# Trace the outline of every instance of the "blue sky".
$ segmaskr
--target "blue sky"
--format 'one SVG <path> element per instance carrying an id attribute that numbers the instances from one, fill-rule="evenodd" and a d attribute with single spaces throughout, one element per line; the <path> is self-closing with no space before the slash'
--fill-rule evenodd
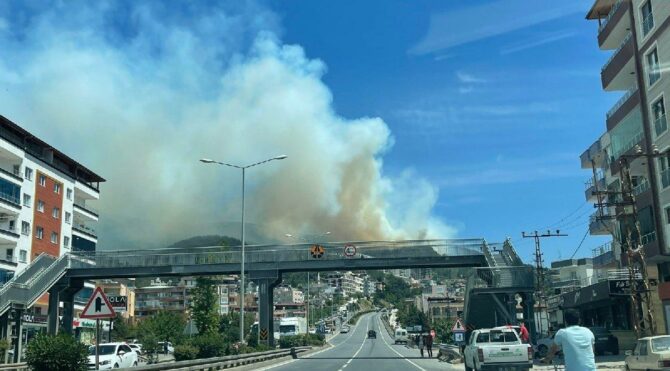
<path id="1" fill-rule="evenodd" d="M 586 21 L 584 17 L 591 3 L 587 1 L 476 1 L 460 2 L 428 1 L 419 3 L 402 1 L 341 2 L 273 1 L 271 6 L 281 17 L 284 42 L 301 44 L 309 57 L 322 59 L 329 68 L 324 80 L 332 90 L 337 113 L 351 117 L 378 115 L 390 126 L 395 140 L 394 148 L 384 157 L 385 171 L 396 172 L 410 166 L 439 186 L 440 196 L 435 212 L 459 228 L 459 235 L 465 237 L 483 236 L 492 242 L 506 236 L 513 237 L 524 258 L 530 258 L 533 251 L 532 239 L 522 240 L 519 233 L 547 227 L 560 228 L 570 236 L 542 241 L 547 260 L 570 257 L 588 229 L 588 216 L 594 209 L 585 203 L 584 183 L 590 172 L 580 169 L 579 155 L 604 132 L 604 114 L 618 97 L 601 91 L 599 72 L 608 55 L 597 48 L 597 23 Z M 588 236 L 576 256 L 590 256 L 592 249 L 608 239 Z M 414 51 L 430 35 L 438 39 L 432 47 Z M 488 28 L 478 36 L 472 30 Z"/>
<path id="2" fill-rule="evenodd" d="M 0 3 L 0 50 L 11 51 L 0 56 L 0 112 L 107 177 L 100 203 L 107 216 L 100 221 L 102 245 L 166 243 L 187 233 L 203 233 L 213 219 L 238 220 L 238 177 L 194 167 L 193 159 L 210 156 L 240 162 L 285 152 L 290 158 L 279 165 L 258 169 L 250 179 L 250 218 L 275 234 L 332 230 L 334 235 L 367 237 L 399 231 L 417 236 L 424 229 L 459 237 L 483 237 L 494 243 L 511 235 L 524 259 L 531 260 L 533 241 L 520 239 L 521 231 L 560 229 L 570 236 L 542 240 L 547 261 L 570 257 L 584 236 L 593 207 L 585 202 L 584 183 L 591 172 L 580 169 L 579 155 L 605 131 L 605 113 L 619 97 L 601 90 L 599 70 L 610 55 L 597 48 L 597 24 L 584 19 L 590 0 L 357 1 L 272 0 L 257 2 L 132 2 L 53 2 L 50 8 L 39 2 L 12 1 Z M 585 256 L 608 239 L 588 236 L 575 256 Z"/>

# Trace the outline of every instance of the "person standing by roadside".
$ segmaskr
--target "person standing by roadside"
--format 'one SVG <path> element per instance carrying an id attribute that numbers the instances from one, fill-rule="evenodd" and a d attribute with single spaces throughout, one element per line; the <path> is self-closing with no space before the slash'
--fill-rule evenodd
<path id="1" fill-rule="evenodd" d="M 561 349 L 563 350 L 565 365 L 567 371 L 596 371 L 596 366 L 593 346 L 594 348 L 595 339 L 593 333 L 587 328 L 579 326 L 579 316 L 577 312 L 570 310 L 564 312 L 564 318 L 567 327 L 558 331 L 554 337 L 554 341 L 548 354 L 542 361 L 545 363 L 550 363 L 557 352 Z"/>
<path id="2" fill-rule="evenodd" d="M 430 358 L 432 358 L 432 354 L 433 338 L 430 334 L 426 334 L 428 335 L 425 335 L 425 344 L 429 359 Z"/>
<path id="3" fill-rule="evenodd" d="M 417 348 L 418 346 L 422 359 L 424 356 L 424 340 L 422 335 L 420 333 L 417 337 Z"/>

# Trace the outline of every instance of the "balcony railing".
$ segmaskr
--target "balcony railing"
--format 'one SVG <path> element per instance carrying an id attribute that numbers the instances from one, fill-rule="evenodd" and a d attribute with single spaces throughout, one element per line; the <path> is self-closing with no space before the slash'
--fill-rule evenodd
<path id="1" fill-rule="evenodd" d="M 631 149 L 637 144 L 641 142 L 644 138 L 644 133 L 641 131 L 636 134 L 632 136 L 631 137 L 630 139 L 615 152 L 613 152 L 612 156 L 614 160 L 618 159 L 620 155 L 626 152 Z"/>
<path id="2" fill-rule="evenodd" d="M 97 238 L 97 234 L 95 230 L 94 229 L 83 224 L 78 224 L 73 226 L 73 229 L 78 231 L 84 234 L 88 235 L 92 237 Z"/>
<path id="3" fill-rule="evenodd" d="M 620 45 L 614 52 L 602 68 L 601 71 L 605 71 L 610 63 L 611 63 L 631 38 L 632 36 L 632 32 L 629 32 L 624 39 Z"/>
<path id="4" fill-rule="evenodd" d="M 20 208 L 20 200 L 18 195 L 15 195 L 0 191 L 0 200 L 3 200 L 15 205 L 16 207 Z"/>
<path id="5" fill-rule="evenodd" d="M 668 188 L 666 187 L 670 186 L 670 168 L 665 168 L 667 169 L 662 170 L 660 174 L 661 174 L 661 179 L 662 187 L 664 188 Z"/>
<path id="6" fill-rule="evenodd" d="M 642 23 L 643 35 L 644 36 L 646 36 L 651 30 L 654 26 L 654 22 L 653 13 L 649 13 L 644 19 Z"/>
<path id="7" fill-rule="evenodd" d="M 608 16 L 604 19 L 600 25 L 599 30 L 599 32 L 603 32 L 602 31 L 615 13 L 622 4 L 624 0 L 617 0 L 617 1 L 612 7 L 608 14 Z"/>
<path id="8" fill-rule="evenodd" d="M 88 212 L 95 215 L 95 216 L 99 216 L 99 212 L 97 209 L 79 202 L 74 202 L 74 206 L 77 208 L 79 208 Z"/>
<path id="9" fill-rule="evenodd" d="M 615 104 L 611 109 L 607 112 L 606 117 L 608 119 L 615 113 L 616 113 L 621 106 L 633 95 L 638 92 L 638 88 L 637 83 L 636 85 L 627 91 Z"/>
<path id="10" fill-rule="evenodd" d="M 633 187 L 633 193 L 636 197 L 649 189 L 649 183 L 647 179 L 643 178 L 637 186 Z"/>
<path id="11" fill-rule="evenodd" d="M 21 182 L 24 180 L 23 179 L 20 172 L 18 171 L 9 171 L 0 167 L 0 172 L 19 182 Z"/>
<path id="12" fill-rule="evenodd" d="M 595 175 L 596 179 L 596 182 L 600 188 L 604 189 L 605 180 L 605 176 L 603 171 L 602 170 L 598 170 Z M 594 181 L 593 176 L 590 176 L 585 182 L 585 189 L 587 190 L 592 187 L 594 186 Z"/>
<path id="13" fill-rule="evenodd" d="M 659 136 L 667 130 L 667 124 L 666 115 L 664 114 L 658 118 L 654 121 L 655 132 L 657 137 Z"/>
<path id="14" fill-rule="evenodd" d="M 645 245 L 652 242 L 656 240 L 656 232 L 654 231 L 651 232 L 646 234 L 641 237 L 640 241 L 642 245 Z"/>
<path id="15" fill-rule="evenodd" d="M 4 226 L 0 226 L 0 234 L 12 237 L 19 238 L 20 236 L 17 232 L 15 227 Z"/>

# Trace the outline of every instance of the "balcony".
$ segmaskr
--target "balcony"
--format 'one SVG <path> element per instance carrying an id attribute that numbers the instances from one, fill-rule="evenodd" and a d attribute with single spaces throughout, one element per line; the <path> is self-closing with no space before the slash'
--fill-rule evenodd
<path id="1" fill-rule="evenodd" d="M 633 195 L 638 196 L 643 193 L 649 190 L 649 183 L 647 179 L 646 178 L 642 178 L 642 179 L 637 186 L 633 187 Z"/>
<path id="2" fill-rule="evenodd" d="M 603 147 L 602 142 L 602 137 L 593 143 L 588 149 L 583 152 L 580 156 L 581 165 L 582 169 L 592 169 L 592 163 L 598 168 L 605 168 L 607 161 L 607 156 L 606 152 Z"/>
<path id="3" fill-rule="evenodd" d="M 7 192 L 0 190 L 0 213 L 8 213 L 12 215 L 15 215 L 19 213 L 21 209 L 20 199 L 18 194 Z"/>
<path id="4" fill-rule="evenodd" d="M 657 232 L 653 231 L 643 235 L 642 236 L 640 240 L 641 244 L 644 246 L 656 241 L 656 233 Z"/>
<path id="5" fill-rule="evenodd" d="M 589 231 L 590 235 L 607 235 L 612 234 L 613 228 L 613 224 L 612 217 L 606 214 L 600 218 L 598 211 L 590 216 Z"/>
<path id="6" fill-rule="evenodd" d="M 82 217 L 88 221 L 98 221 L 99 216 L 99 212 L 94 208 L 88 205 L 81 201 L 75 200 L 73 210 L 77 215 Z"/>
<path id="7" fill-rule="evenodd" d="M 635 108 L 639 105 L 640 99 L 639 90 L 637 84 L 633 84 L 635 85 L 625 93 L 606 114 L 607 130 L 611 130 Z"/>
<path id="8" fill-rule="evenodd" d="M 632 37 L 632 33 L 629 32 L 621 44 L 602 68 L 601 73 L 601 77 L 603 89 L 607 91 L 627 90 L 634 86 L 636 81 L 635 77 L 636 71 L 634 60 L 634 42 Z"/>
<path id="9" fill-rule="evenodd" d="M 80 237 L 83 237 L 88 239 L 92 239 L 96 241 L 97 241 L 97 235 L 96 230 L 84 224 L 78 223 L 73 225 L 73 234 L 76 235 L 80 235 Z"/>
<path id="10" fill-rule="evenodd" d="M 664 114 L 658 118 L 654 121 L 654 126 L 656 137 L 658 137 L 667 131 L 667 122 L 666 115 Z"/>
<path id="11" fill-rule="evenodd" d="M 0 177 L 3 178 L 8 181 L 15 183 L 20 186 L 22 184 L 23 180 L 22 176 L 19 169 L 12 167 L 12 170 L 8 170 L 5 168 L 0 164 Z"/>
<path id="12" fill-rule="evenodd" d="M 622 146 L 612 153 L 612 157 L 610 160 L 612 163 L 619 159 L 619 157 L 629 151 L 635 147 L 635 145 L 640 144 L 644 139 L 644 134 L 641 130 L 639 132 L 631 136 L 629 140 L 625 142 Z"/>
<path id="13" fill-rule="evenodd" d="M 626 15 L 630 7 L 629 1 L 623 0 L 618 0 L 612 7 L 607 16 L 600 24 L 598 39 L 599 45 L 602 50 L 608 50 L 615 49 L 630 30 L 630 18 Z"/>
<path id="14" fill-rule="evenodd" d="M 601 192 L 606 190 L 606 182 L 603 172 L 596 173 L 596 179 L 595 184 L 592 176 L 585 183 L 585 188 L 586 188 L 585 192 L 586 200 L 590 202 L 598 198 L 597 197 L 596 192 Z"/>
<path id="15" fill-rule="evenodd" d="M 12 245 L 17 243 L 19 239 L 20 235 L 17 232 L 15 228 L 10 228 L 9 226 L 5 225 L 4 226 L 0 226 L 0 244 L 5 245 Z"/>

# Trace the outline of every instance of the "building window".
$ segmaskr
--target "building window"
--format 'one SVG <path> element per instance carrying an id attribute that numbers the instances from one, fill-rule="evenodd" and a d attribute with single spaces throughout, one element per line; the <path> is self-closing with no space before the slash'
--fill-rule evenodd
<path id="1" fill-rule="evenodd" d="M 25 166 L 24 173 L 24 178 L 27 180 L 32 181 L 33 171 L 33 169 L 26 167 Z"/>
<path id="2" fill-rule="evenodd" d="M 21 230 L 22 234 L 27 235 L 29 235 L 30 231 L 30 223 L 25 221 L 22 221 Z"/>
<path id="3" fill-rule="evenodd" d="M 38 201 L 38 208 L 37 208 L 39 212 L 44 212 L 45 204 L 43 201 L 39 200 Z"/>
<path id="4" fill-rule="evenodd" d="M 69 188 L 67 188 L 66 192 L 66 196 L 68 200 L 72 200 L 72 198 L 73 190 Z"/>
<path id="5" fill-rule="evenodd" d="M 39 179 L 39 183 L 41 187 L 42 186 L 45 187 L 46 185 L 46 176 L 42 175 L 40 175 Z"/>
<path id="6" fill-rule="evenodd" d="M 13 249 L 6 249 L 6 260 L 9 261 L 13 261 Z"/>
<path id="7" fill-rule="evenodd" d="M 54 232 L 52 232 L 51 237 L 51 243 L 57 244 L 58 242 L 58 233 Z"/>
<path id="8" fill-rule="evenodd" d="M 64 236 L 64 243 L 63 241 L 64 247 L 69 247 L 70 243 L 70 237 L 66 236 Z"/>
<path id="9" fill-rule="evenodd" d="M 653 16 L 651 0 L 647 0 L 641 8 L 642 22 L 642 26 L 643 36 L 646 36 L 651 30 L 654 26 L 654 20 Z"/>
<path id="10" fill-rule="evenodd" d="M 647 64 L 649 84 L 651 86 L 660 79 L 661 75 L 659 60 L 658 55 L 657 48 L 654 48 L 651 52 L 647 54 L 646 58 L 647 60 Z"/>
<path id="11" fill-rule="evenodd" d="M 666 117 L 663 97 L 662 97 L 652 104 L 652 109 L 654 120 L 654 125 L 656 136 L 659 136 L 667 130 L 667 122 Z"/>
<path id="12" fill-rule="evenodd" d="M 27 251 L 23 250 L 20 250 L 19 261 L 22 263 L 26 263 L 27 261 Z"/>
<path id="13" fill-rule="evenodd" d="M 52 211 L 52 214 L 53 218 L 58 219 L 60 216 L 60 209 L 56 207 L 54 207 Z"/>
<path id="14" fill-rule="evenodd" d="M 23 205 L 27 207 L 30 207 L 31 205 L 32 200 L 31 202 L 32 197 L 29 195 L 24 193 L 23 196 Z"/>
<path id="15" fill-rule="evenodd" d="M 65 214 L 65 222 L 69 224 L 70 222 L 71 224 L 71 213 L 70 213 L 66 211 Z"/>
<path id="16" fill-rule="evenodd" d="M 44 239 L 43 238 L 44 231 L 43 228 L 38 226 L 36 229 L 36 238 L 40 239 Z"/>
<path id="17" fill-rule="evenodd" d="M 659 158 L 658 161 L 659 168 L 662 187 L 664 189 L 670 186 L 670 155 L 664 155 Z"/>
<path id="18" fill-rule="evenodd" d="M 61 185 L 57 183 L 55 183 L 54 186 L 54 193 L 60 194 L 61 189 Z"/>

